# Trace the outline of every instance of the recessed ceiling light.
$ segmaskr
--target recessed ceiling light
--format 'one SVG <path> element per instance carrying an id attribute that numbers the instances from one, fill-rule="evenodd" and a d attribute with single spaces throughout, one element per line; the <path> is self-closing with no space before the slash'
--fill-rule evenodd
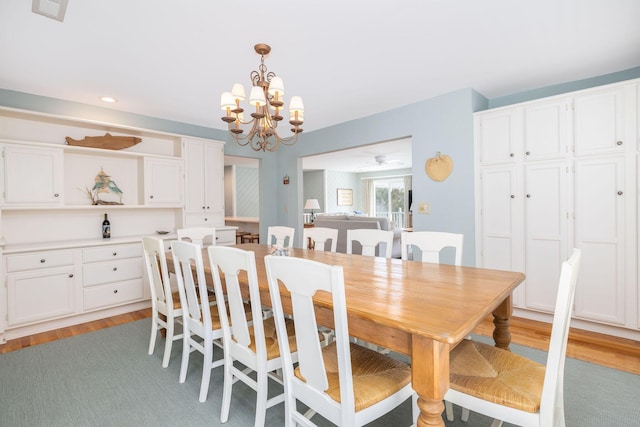
<path id="1" fill-rule="evenodd" d="M 68 2 L 68 0 L 32 0 L 32 12 L 43 15 L 50 18 L 55 19 L 62 22 L 64 18 Z"/>
<path id="2" fill-rule="evenodd" d="M 118 102 L 116 101 L 118 100 L 112 97 L 104 96 L 99 98 L 104 102 L 113 103 Z"/>

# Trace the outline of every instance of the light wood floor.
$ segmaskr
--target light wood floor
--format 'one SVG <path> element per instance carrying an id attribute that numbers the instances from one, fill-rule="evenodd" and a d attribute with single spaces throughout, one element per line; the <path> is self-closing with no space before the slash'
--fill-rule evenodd
<path id="1" fill-rule="evenodd" d="M 567 356 L 586 361 L 640 375 L 640 342 L 571 328 L 567 350 Z M 12 340 L 0 346 L 0 354 L 18 350 L 31 346 L 96 330 L 146 318 L 151 317 L 151 309 L 146 309 L 78 325 L 63 328 Z M 550 324 L 519 318 L 511 318 L 511 326 L 512 342 L 546 351 L 548 347 Z M 493 324 L 488 317 L 475 331 L 478 335 L 491 336 L 493 329 Z"/>

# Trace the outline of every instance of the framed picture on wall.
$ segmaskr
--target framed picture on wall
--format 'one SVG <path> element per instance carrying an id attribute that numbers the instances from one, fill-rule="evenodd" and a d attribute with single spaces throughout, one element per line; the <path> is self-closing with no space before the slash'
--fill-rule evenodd
<path id="1" fill-rule="evenodd" d="M 353 204 L 353 193 L 352 189 L 337 189 L 337 205 L 340 206 L 352 206 Z"/>

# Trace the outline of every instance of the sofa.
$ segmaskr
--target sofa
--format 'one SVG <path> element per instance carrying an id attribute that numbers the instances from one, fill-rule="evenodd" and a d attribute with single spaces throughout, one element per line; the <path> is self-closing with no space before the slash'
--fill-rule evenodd
<path id="1" fill-rule="evenodd" d="M 393 223 L 386 218 L 362 216 L 360 215 L 320 215 L 315 217 L 314 227 L 322 227 L 338 229 L 337 252 L 346 253 L 347 243 L 347 230 L 352 229 L 371 229 L 392 230 L 394 233 L 392 252 L 392 258 L 401 258 L 401 228 L 394 228 Z M 361 245 L 355 241 L 352 248 L 354 254 L 361 254 Z"/>

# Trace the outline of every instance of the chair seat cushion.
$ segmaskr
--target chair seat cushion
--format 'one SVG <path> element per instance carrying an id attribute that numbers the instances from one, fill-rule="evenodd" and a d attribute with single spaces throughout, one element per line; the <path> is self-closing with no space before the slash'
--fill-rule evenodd
<path id="1" fill-rule="evenodd" d="M 355 410 L 359 411 L 377 403 L 400 390 L 411 382 L 411 369 L 407 364 L 367 348 L 351 343 L 350 345 L 353 385 L 355 401 Z M 335 341 L 323 348 L 323 357 L 326 369 L 329 387 L 326 393 L 335 401 L 340 402 L 340 392 L 336 345 Z M 294 375 L 304 381 L 297 367 Z"/>
<path id="2" fill-rule="evenodd" d="M 545 372 L 545 366 L 524 357 L 499 348 L 472 340 L 464 340 L 452 350 L 450 357 L 450 387 L 455 390 L 478 398 L 513 408 L 534 413 L 539 411 Z"/>
<path id="3" fill-rule="evenodd" d="M 267 353 L 267 360 L 271 360 L 280 356 L 280 354 L 275 325 L 274 318 L 270 317 L 263 321 L 263 326 L 265 337 L 265 341 Z M 297 351 L 297 344 L 295 338 L 295 333 L 293 321 L 289 319 L 285 319 L 285 322 L 289 338 L 289 342 L 290 350 L 292 353 Z M 256 352 L 256 346 L 254 337 L 253 328 L 250 329 L 251 341 L 249 348 L 254 352 Z"/>

